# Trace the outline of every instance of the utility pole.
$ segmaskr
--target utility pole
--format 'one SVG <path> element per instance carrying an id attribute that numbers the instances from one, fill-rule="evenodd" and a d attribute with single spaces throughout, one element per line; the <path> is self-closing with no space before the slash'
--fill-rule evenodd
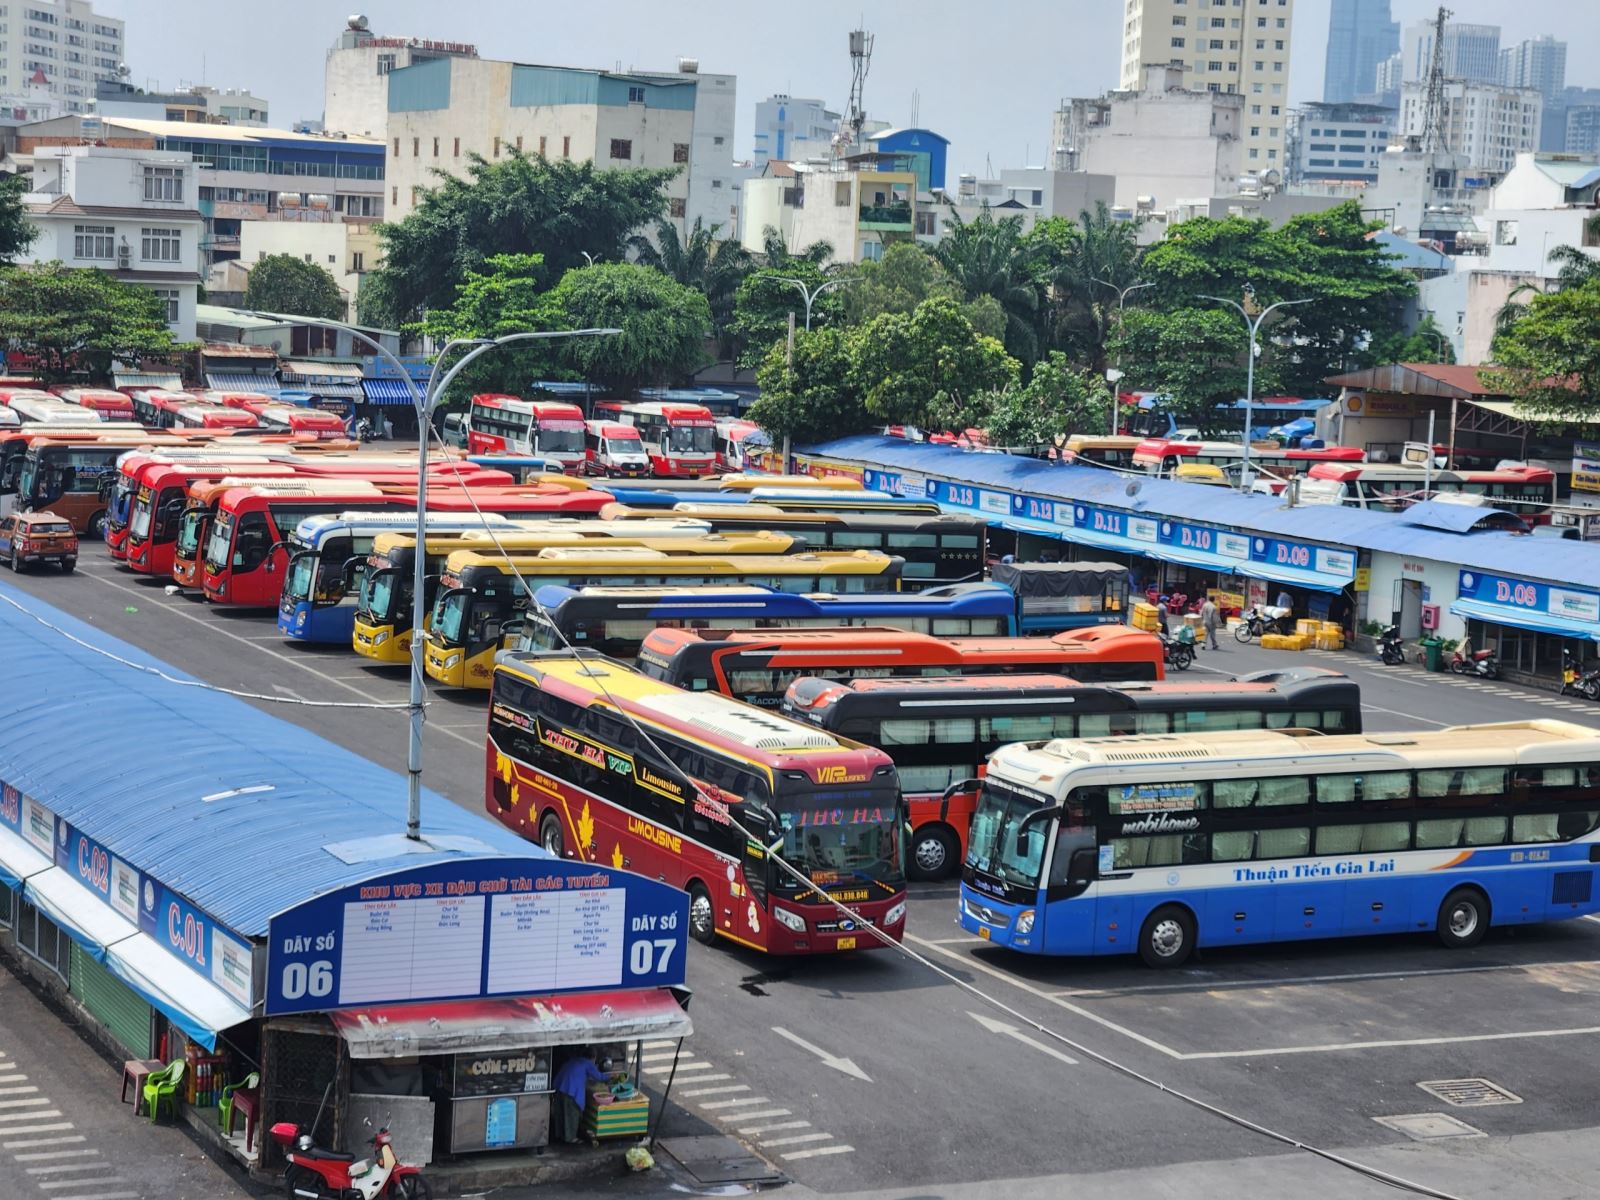
<path id="1" fill-rule="evenodd" d="M 1116 437 L 1118 426 L 1117 417 L 1118 411 L 1116 386 L 1123 377 L 1121 349 L 1119 345 L 1116 367 L 1106 372 L 1107 382 L 1112 385 L 1110 424 L 1109 434 Z M 1152 282 L 1133 283 L 1119 290 L 1113 282 L 1093 276 L 1092 281 L 1112 289 L 1118 294 L 1117 318 L 1119 339 L 1123 331 L 1123 308 L 1126 297 L 1131 292 L 1156 285 Z"/>

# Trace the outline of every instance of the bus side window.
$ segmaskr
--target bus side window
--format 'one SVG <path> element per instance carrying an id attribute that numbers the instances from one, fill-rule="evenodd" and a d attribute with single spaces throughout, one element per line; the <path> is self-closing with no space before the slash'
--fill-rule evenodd
<path id="1" fill-rule="evenodd" d="M 244 514 L 240 520 L 235 536 L 235 552 L 233 556 L 233 568 L 238 571 L 250 571 L 259 567 L 266 558 L 271 548 L 271 538 L 265 515 L 258 512 Z"/>

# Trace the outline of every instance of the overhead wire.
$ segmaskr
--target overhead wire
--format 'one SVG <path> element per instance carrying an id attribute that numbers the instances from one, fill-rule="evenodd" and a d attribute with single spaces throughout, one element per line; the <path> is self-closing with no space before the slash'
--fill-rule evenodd
<path id="1" fill-rule="evenodd" d="M 1168 1084 L 1113 1057 L 1077 1041 L 1017 1009 L 894 938 L 876 924 L 861 921 L 859 914 L 817 886 L 781 855 L 771 853 L 767 857 L 808 893 L 831 905 L 841 917 L 856 923 L 885 947 L 910 959 L 987 1005 L 1019 1021 L 1049 1039 L 1122 1076 L 1156 1090 L 1198 1110 L 1277 1143 L 1301 1151 L 1385 1185 L 1435 1200 L 1463 1200 L 1457 1196 L 1385 1171 L 1275 1129 Z M 752 844 L 766 847 L 766 842 L 745 826 L 726 803 L 705 791 L 699 781 L 677 767 L 651 733 L 612 695 L 600 673 L 588 677 L 607 701 L 663 763 L 668 763 L 699 798 L 725 816 L 731 826 Z M 572 644 L 522 574 L 513 556 L 505 549 L 493 524 L 484 520 L 484 529 L 525 593 L 529 607 L 537 608 L 575 659 L 579 648 Z M 483 516 L 469 485 L 463 489 L 476 514 Z M 427 434 L 437 438 L 443 447 L 443 438 L 426 422 Z"/>

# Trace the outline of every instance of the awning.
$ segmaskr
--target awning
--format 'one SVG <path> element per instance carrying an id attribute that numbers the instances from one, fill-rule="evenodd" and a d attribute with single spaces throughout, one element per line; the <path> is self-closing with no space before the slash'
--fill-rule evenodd
<path id="1" fill-rule="evenodd" d="M 27 878 L 53 868 L 52 861 L 21 836 L 7 828 L 0 827 L 0 884 L 15 890 L 20 889 Z"/>
<path id="2" fill-rule="evenodd" d="M 274 376 L 261 373 L 245 372 L 217 372 L 206 372 L 207 382 L 211 388 L 221 391 L 242 391 L 255 392 L 275 397 L 282 387 Z"/>
<path id="3" fill-rule="evenodd" d="M 1450 610 L 1454 615 L 1580 640 L 1600 641 L 1600 625 L 1562 617 L 1548 613 L 1472 599 L 1457 599 L 1451 603 Z"/>
<path id="4" fill-rule="evenodd" d="M 281 366 L 282 375 L 305 379 L 321 379 L 347 381 L 358 386 L 363 376 L 363 368 L 356 364 L 328 362 L 298 361 L 286 361 Z"/>
<path id="5" fill-rule="evenodd" d="M 414 400 L 410 385 L 404 381 L 392 379 L 364 379 L 362 385 L 366 402 L 375 405 L 397 405 L 414 406 Z M 418 384 L 418 390 L 422 390 L 423 385 Z"/>
<path id="6" fill-rule="evenodd" d="M 27 878 L 22 896 L 44 913 L 98 961 L 103 961 L 108 945 L 139 934 L 137 925 L 120 915 L 74 880 L 66 870 L 55 868 Z M 175 969 L 186 969 L 174 963 Z"/>
<path id="7" fill-rule="evenodd" d="M 143 388 L 176 391 L 182 389 L 182 379 L 179 373 L 113 372 L 114 385 L 118 388 Z"/>
<path id="8" fill-rule="evenodd" d="M 182 1029 L 188 1038 L 210 1049 L 215 1048 L 218 1033 L 249 1020 L 251 1013 L 218 987 L 179 962 L 152 937 L 141 933 L 111 945 L 106 951 L 105 964 L 110 971 Z"/>
<path id="9" fill-rule="evenodd" d="M 1234 572 L 1252 578 L 1266 580 L 1291 586 L 1332 593 L 1342 592 L 1352 582 L 1348 578 L 1317 571 L 1270 564 L 1253 560 L 1248 562 L 1241 562 L 1234 568 Z"/>
<path id="10" fill-rule="evenodd" d="M 360 402 L 364 399 L 363 388 L 358 384 L 335 384 L 318 383 L 304 385 L 304 389 L 321 398 L 330 399 L 345 399 Z"/>
<path id="11" fill-rule="evenodd" d="M 373 1059 L 460 1052 L 472 1053 L 563 1045 L 583 1045 L 609 1041 L 681 1038 L 692 1034 L 692 1022 L 667 989 L 583 993 L 550 997 L 532 996 L 339 1010 L 328 1013 L 353 1058 Z"/>

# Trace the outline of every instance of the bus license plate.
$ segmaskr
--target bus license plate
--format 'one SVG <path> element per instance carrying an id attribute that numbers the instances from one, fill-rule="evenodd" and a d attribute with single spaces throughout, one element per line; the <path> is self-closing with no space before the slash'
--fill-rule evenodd
<path id="1" fill-rule="evenodd" d="M 857 940 L 855 937 L 844 937 L 838 939 L 835 948 L 839 950 L 852 950 L 856 948 Z"/>
<path id="2" fill-rule="evenodd" d="M 991 930 L 986 926 L 980 925 L 978 932 L 980 939 L 985 940 L 990 940 L 991 936 Z"/>

